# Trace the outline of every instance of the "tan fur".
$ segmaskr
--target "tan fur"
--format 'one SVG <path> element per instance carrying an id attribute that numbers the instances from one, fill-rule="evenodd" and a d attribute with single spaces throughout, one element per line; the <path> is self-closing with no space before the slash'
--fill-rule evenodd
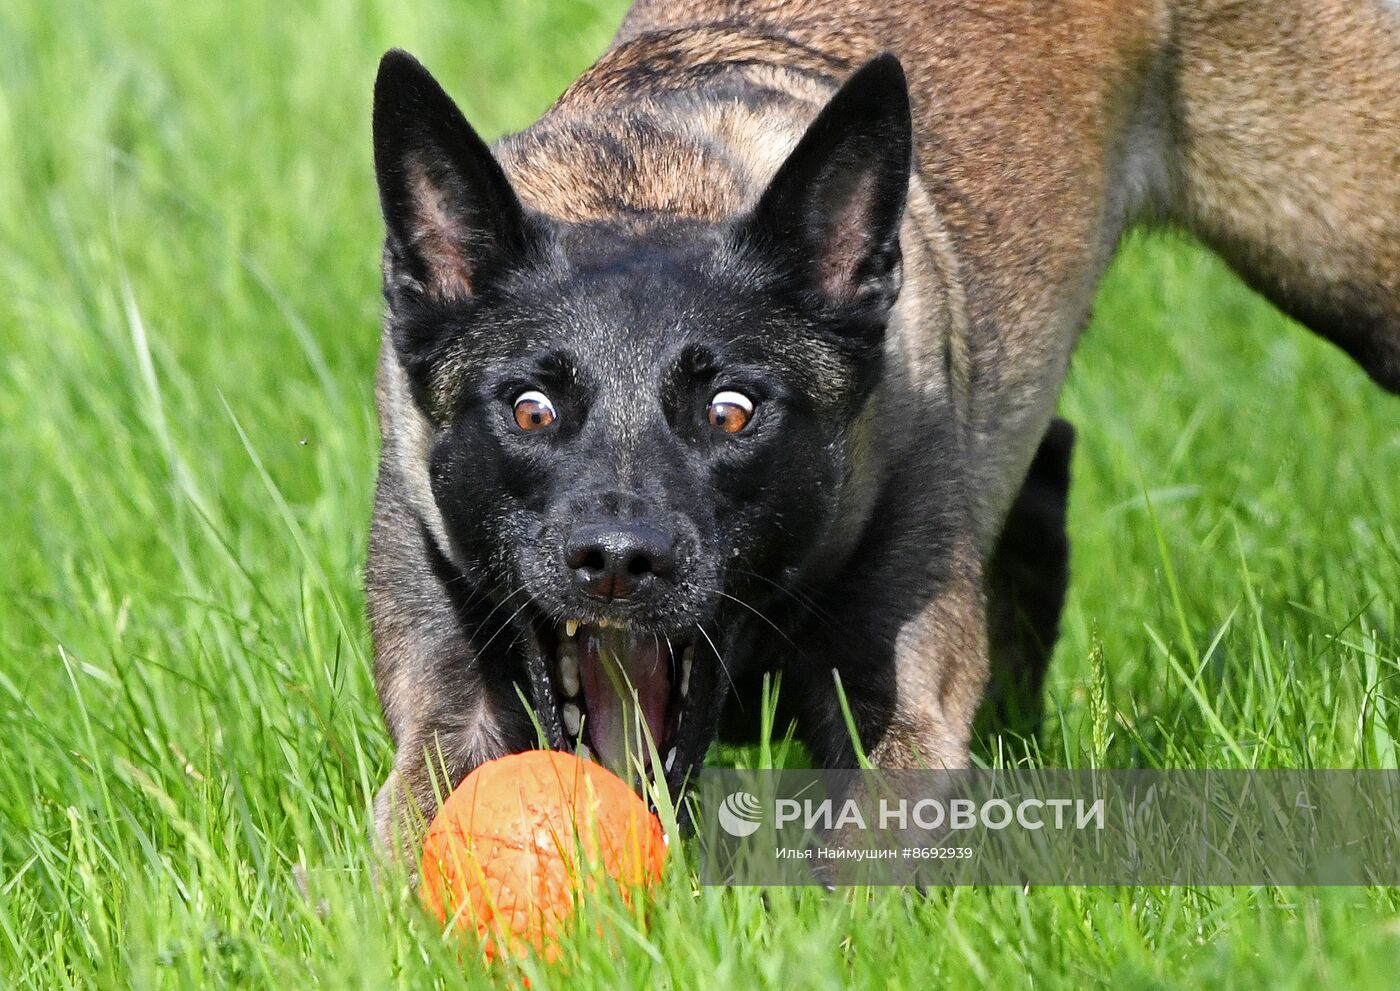
<path id="1" fill-rule="evenodd" d="M 1174 197 L 1180 216 L 1279 304 L 1352 353 L 1375 377 L 1392 388 L 1400 388 L 1400 334 L 1396 314 L 1400 299 L 1400 5 L 1373 0 L 1248 3 L 1213 1 L 1182 5 L 1175 29 L 1181 53 L 1176 75 L 1179 99 L 1171 111 L 1176 138 L 1173 155 Z"/>
<path id="2" fill-rule="evenodd" d="M 872 749 L 869 757 L 876 766 L 891 768 L 960 768 L 966 766 L 972 717 L 980 703 L 987 674 L 987 624 L 982 589 L 982 572 L 977 550 L 970 540 L 954 548 L 953 578 L 934 600 L 900 632 L 896 648 L 901 659 L 937 660 L 937 663 L 900 663 L 897 672 L 897 708 L 884 735 Z"/>
<path id="3" fill-rule="evenodd" d="M 521 146 L 508 141 L 503 156 L 536 206 L 568 218 L 615 211 L 622 181 L 622 202 L 714 219 L 746 202 L 835 81 L 881 49 L 897 53 L 911 76 L 922 179 L 953 242 L 973 325 L 968 341 L 974 397 L 968 417 L 979 448 L 982 542 L 989 543 L 1042 429 L 1103 268 L 1131 218 L 1163 216 L 1189 224 L 1270 289 L 1329 297 L 1354 309 L 1381 309 L 1393 319 L 1400 283 L 1400 15 L 1377 0 L 1207 0 L 1063 0 L 1045 4 L 1014 0 L 900 0 L 879 4 L 837 0 L 641 0 L 629 14 L 612 49 L 567 92 Z M 674 101 L 695 90 L 720 65 L 794 97 L 756 113 L 738 106 L 688 122 L 660 162 L 639 157 L 638 168 L 580 169 L 567 143 L 534 158 L 581 118 L 610 113 L 642 89 L 662 104 L 656 118 L 676 120 Z M 750 134 L 778 135 L 758 161 Z"/>
<path id="4" fill-rule="evenodd" d="M 1100 277 L 1127 225 L 1135 218 L 1175 220 L 1193 227 L 1287 308 L 1341 321 L 1319 329 L 1356 353 L 1381 380 L 1400 386 L 1400 20 L 1376 0 L 1214 0 L 1173 3 L 1162 0 L 897 0 L 876 5 L 839 0 L 640 0 L 629 14 L 612 49 L 568 91 L 528 138 L 506 144 L 502 156 L 532 206 L 566 217 L 605 215 L 620 202 L 715 220 L 748 204 L 842 75 L 883 49 L 899 55 L 911 79 L 919 159 L 904 240 L 916 250 L 889 348 L 914 381 L 956 393 L 968 445 L 968 491 L 975 543 L 985 558 L 1043 432 Z M 916 703 L 938 727 L 906 728 L 896 749 L 948 761 L 944 746 L 908 742 L 922 734 L 935 741 L 971 719 L 986 667 L 965 660 L 986 650 L 965 628 L 952 636 L 945 614 L 981 623 L 975 596 L 958 610 L 939 603 L 900 640 L 911 657 L 907 698 L 948 700 Z M 613 113 L 621 100 L 631 116 L 616 132 L 638 167 L 578 169 L 577 151 L 556 140 L 583 120 Z M 678 112 L 720 65 L 783 96 L 758 108 L 693 101 L 692 113 Z M 648 134 L 671 132 L 649 149 L 625 136 L 641 119 Z M 935 371 L 951 350 L 955 375 L 946 383 Z M 944 694 L 950 665 L 963 682 Z M 652 106 L 635 102 L 640 87 Z"/>

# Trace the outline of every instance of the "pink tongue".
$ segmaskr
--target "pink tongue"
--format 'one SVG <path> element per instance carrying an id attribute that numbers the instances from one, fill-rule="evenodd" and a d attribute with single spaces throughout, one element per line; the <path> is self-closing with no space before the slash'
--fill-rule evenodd
<path id="1" fill-rule="evenodd" d="M 665 718 L 670 694 L 669 659 L 664 642 L 650 635 L 589 627 L 580 633 L 580 676 L 587 709 L 587 737 L 602 763 L 626 779 L 630 779 L 631 763 L 641 758 L 645 767 L 649 758 L 644 735 L 638 730 L 637 715 L 639 709 L 653 744 L 658 750 L 664 746 Z"/>

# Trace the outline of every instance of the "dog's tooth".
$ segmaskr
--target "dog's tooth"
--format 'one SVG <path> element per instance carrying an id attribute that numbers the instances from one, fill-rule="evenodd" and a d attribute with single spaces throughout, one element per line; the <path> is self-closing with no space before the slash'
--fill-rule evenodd
<path id="1" fill-rule="evenodd" d="M 685 649 L 682 655 L 681 668 L 681 680 L 680 689 L 682 697 L 688 696 L 693 660 L 694 646 Z"/>
<path id="2" fill-rule="evenodd" d="M 570 736 L 577 736 L 581 725 L 581 712 L 578 706 L 573 703 L 565 703 L 562 707 L 562 714 L 566 730 Z"/>
<path id="3" fill-rule="evenodd" d="M 580 688 L 580 657 L 578 645 L 570 642 L 566 642 L 560 645 L 558 653 L 558 665 L 559 687 L 563 695 L 568 698 L 572 698 L 578 695 Z"/>
<path id="4" fill-rule="evenodd" d="M 674 764 L 677 754 L 677 748 L 673 747 L 668 751 L 664 764 L 665 773 L 670 773 Z"/>
<path id="5" fill-rule="evenodd" d="M 571 638 L 575 637 L 580 624 L 578 620 L 574 619 L 569 619 L 565 621 L 565 634 L 567 638 Z"/>
<path id="6" fill-rule="evenodd" d="M 611 624 L 608 618 L 601 618 L 597 624 L 600 628 L 606 629 L 610 627 Z"/>

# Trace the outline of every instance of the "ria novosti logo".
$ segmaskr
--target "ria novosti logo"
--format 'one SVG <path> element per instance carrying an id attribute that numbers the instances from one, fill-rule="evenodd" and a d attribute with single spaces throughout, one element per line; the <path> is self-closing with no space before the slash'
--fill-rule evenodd
<path id="1" fill-rule="evenodd" d="M 747 791 L 738 791 L 729 794 L 718 806 L 718 819 L 722 828 L 732 836 L 741 838 L 749 836 L 758 830 L 762 822 L 762 808 L 757 797 Z"/>
<path id="2" fill-rule="evenodd" d="M 1026 796 L 1014 801 L 1000 798 L 896 799 L 882 798 L 871 808 L 855 800 L 778 798 L 774 802 L 771 816 L 774 827 L 780 831 L 790 826 L 810 831 L 826 832 L 853 829 L 901 833 L 913 829 L 926 832 L 962 832 L 981 829 L 995 831 L 1017 828 L 1029 831 L 1103 830 L 1107 824 L 1105 799 L 1035 798 Z M 745 838 L 757 832 L 765 818 L 765 807 L 754 794 L 742 790 L 729 793 L 718 806 L 717 815 L 721 827 L 734 838 Z"/>

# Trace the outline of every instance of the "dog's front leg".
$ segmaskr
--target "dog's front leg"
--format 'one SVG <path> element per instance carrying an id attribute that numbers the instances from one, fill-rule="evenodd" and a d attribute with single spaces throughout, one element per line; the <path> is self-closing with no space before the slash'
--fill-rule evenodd
<path id="1" fill-rule="evenodd" d="M 875 766 L 890 769 L 967 767 L 973 719 L 983 695 L 989 670 L 982 564 L 970 533 L 951 542 L 921 605 L 891 613 L 887 601 L 871 604 L 865 616 L 850 614 L 840 624 L 849 637 L 837 650 L 824 653 L 835 660 L 826 665 L 807 665 L 804 695 L 804 736 L 815 760 L 824 767 L 854 767 L 858 762 L 840 696 L 852 716 L 862 749 Z"/>
<path id="2" fill-rule="evenodd" d="M 854 768 L 859 762 L 850 727 L 852 721 L 861 747 L 873 767 L 886 770 L 967 768 L 973 719 L 985 688 L 989 670 L 982 568 L 972 536 L 954 542 L 934 566 L 933 590 L 918 604 L 889 613 L 889 599 L 873 598 L 864 617 L 849 613 L 844 624 L 848 635 L 835 664 L 804 664 L 806 674 L 824 679 L 826 691 L 805 678 L 804 737 L 819 767 Z M 869 777 L 842 784 L 843 798 L 870 802 Z M 915 883 L 919 864 L 910 861 L 894 869 L 904 882 Z M 861 838 L 838 831 L 825 837 L 828 845 L 859 843 Z M 898 842 L 903 845 L 925 845 L 929 834 L 916 829 Z M 898 570 L 899 561 L 890 561 L 891 575 Z"/>
<path id="3" fill-rule="evenodd" d="M 396 749 L 393 768 L 374 799 L 375 830 L 380 851 L 410 869 L 416 864 L 425 829 L 448 794 L 475 766 L 508 752 L 494 730 L 494 718 L 483 700 L 476 712 L 441 713 L 445 718 L 416 720 L 402 732 Z"/>
<path id="4" fill-rule="evenodd" d="M 961 768 L 967 766 L 972 723 L 983 697 L 989 669 L 984 598 L 979 571 L 945 590 L 901 629 L 895 648 L 895 702 L 890 721 L 868 752 L 872 764 L 884 768 Z"/>
<path id="5" fill-rule="evenodd" d="M 411 867 L 416 863 L 420 838 L 442 801 L 473 768 L 489 759 L 532 746 L 535 736 L 509 670 L 487 668 L 468 634 L 477 624 L 470 612 L 472 607 L 491 611 L 433 548 L 425 527 L 416 524 L 398 477 L 385 470 L 377 490 L 367 580 L 370 620 L 374 636 L 376 687 L 395 751 L 392 771 L 374 799 L 375 832 L 381 852 Z"/>

